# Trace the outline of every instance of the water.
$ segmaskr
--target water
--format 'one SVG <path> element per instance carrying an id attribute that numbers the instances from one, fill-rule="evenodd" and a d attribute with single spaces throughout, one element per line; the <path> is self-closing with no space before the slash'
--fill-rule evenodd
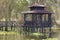
<path id="1" fill-rule="evenodd" d="M 28 35 L 28 36 L 21 34 L 0 34 L 0 40 L 44 40 L 42 39 L 41 39 L 37 36 L 36 38 L 35 36 L 31 37 Z M 56 38 L 52 39 L 55 40 L 55 39 Z M 46 40 L 48 39 L 43 39 Z M 34 37 L 34 38 L 33 39 L 33 37 Z M 51 39 L 50 38 L 50 40 L 51 40 Z"/>
<path id="2" fill-rule="evenodd" d="M 14 34 L 0 34 L 0 40 L 17 40 L 16 37 L 16 35 Z"/>
<path id="3" fill-rule="evenodd" d="M 10 34 L 0 34 L 0 40 L 58 40 L 58 39 L 56 39 L 54 34 L 54 38 L 41 39 L 41 38 L 39 38 L 39 36 L 29 36 L 29 35 L 24 34 L 24 32 L 21 30 L 22 32 L 21 33 L 15 33 L 14 35 L 12 32 Z M 59 35 L 58 38 L 60 38 L 60 32 L 59 32 L 60 30 L 53 30 L 53 31 L 59 32 Z M 1 31 L 0 33 L 2 33 Z M 19 31 L 18 32 L 19 32 Z M 57 35 L 58 35 L 58 34 Z M 53 36 L 53 35 L 52 36 Z M 57 37 L 57 36 L 56 37 Z"/>

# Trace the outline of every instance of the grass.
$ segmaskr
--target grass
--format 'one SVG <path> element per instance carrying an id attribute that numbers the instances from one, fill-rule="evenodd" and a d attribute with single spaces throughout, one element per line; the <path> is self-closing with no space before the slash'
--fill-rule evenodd
<path id="1" fill-rule="evenodd" d="M 48 38 L 46 39 L 42 39 L 45 40 L 59 40 L 56 38 Z"/>
<path id="2" fill-rule="evenodd" d="M 8 32 L 4 31 L 0 31 L 0 35 L 4 35 L 3 36 L 3 38 L 5 34 L 9 35 L 5 37 L 9 38 L 6 40 L 23 40 L 21 39 L 25 40 L 22 35 L 21 38 L 18 30 L 19 29 L 15 29 L 15 31 L 6 31 Z M 44 40 L 58 40 L 58 38 L 48 38 L 46 39 L 41 39 Z M 43 35 L 39 33 L 32 33 L 31 35 L 37 36 L 38 35 Z M 57 28 L 57 30 L 60 29 L 60 28 Z M 8 28 L 9 30 L 11 29 L 9 28 Z M 33 39 L 31 40 L 36 40 L 34 39 Z M 52 29 L 54 29 L 53 27 Z M 18 32 L 17 33 L 17 31 L 18 31 Z M 16 34 L 18 35 L 15 35 Z M 1 39 L 1 36 L 0 37 Z"/>
<path id="3" fill-rule="evenodd" d="M 18 31 L 17 29 L 11 31 L 11 27 L 8 27 L 8 31 L 5 31 L 5 27 L 3 27 L 3 31 L 0 31 L 0 34 L 18 34 L 17 30 Z"/>
<path id="4" fill-rule="evenodd" d="M 0 40 L 20 40 L 20 36 L 17 31 L 6 31 L 8 32 L 4 31 L 0 31 Z"/>
<path id="5" fill-rule="evenodd" d="M 42 35 L 43 37 L 43 34 L 41 33 L 31 33 L 31 35 L 38 36 Z"/>
<path id="6" fill-rule="evenodd" d="M 16 31 L 9 31 L 9 32 L 6 32 L 6 31 L 0 31 L 0 36 L 2 34 L 3 35 L 3 34 L 8 34 L 8 36 L 7 37 L 8 39 L 5 40 L 22 40 L 23 39 L 24 40 L 22 36 L 22 39 L 21 39 L 21 37 L 19 37 L 19 35 L 16 35 L 16 37 L 14 36 L 14 34 L 19 34 Z M 47 39 L 42 39 L 42 40 L 58 40 L 57 38 L 47 38 Z M 34 35 L 37 35 L 37 34 L 34 34 Z M 34 39 L 31 39 L 34 40 Z M 18 39 L 19 38 L 19 39 Z M 2 40 L 2 39 L 1 39 Z"/>
<path id="7" fill-rule="evenodd" d="M 48 38 L 46 39 L 40 39 L 43 40 L 59 40 L 56 38 Z M 36 39 L 32 39 L 30 40 L 34 40 Z M 38 38 L 37 40 L 39 40 Z"/>
<path id="8" fill-rule="evenodd" d="M 0 31 L 0 34 L 19 34 L 15 31 L 10 31 L 8 32 L 4 31 Z"/>

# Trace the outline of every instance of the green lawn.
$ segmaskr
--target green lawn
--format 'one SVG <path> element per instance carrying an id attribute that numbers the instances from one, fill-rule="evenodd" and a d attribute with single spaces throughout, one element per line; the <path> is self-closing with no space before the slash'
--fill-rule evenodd
<path id="1" fill-rule="evenodd" d="M 48 38 L 46 39 L 41 39 L 44 40 L 59 40 L 56 38 Z M 34 40 L 36 39 L 32 39 L 30 40 Z M 39 40 L 38 38 L 37 40 Z"/>
<path id="2" fill-rule="evenodd" d="M 42 39 L 45 40 L 59 40 L 56 38 L 48 38 L 46 39 Z"/>
<path id="3" fill-rule="evenodd" d="M 8 32 L 4 31 L 0 31 L 0 34 L 19 34 L 15 31 L 10 31 Z"/>
<path id="4" fill-rule="evenodd" d="M 8 40 L 26 40 L 22 37 L 24 36 L 20 36 L 18 29 L 15 29 L 15 31 L 6 31 L 8 32 L 4 31 L 0 31 L 0 39 L 3 40 L 4 37 L 5 39 Z M 38 33 L 31 33 L 33 34 L 29 34 L 32 35 L 37 36 L 42 35 L 44 34 Z M 58 40 L 58 38 L 48 38 L 46 39 L 41 39 L 44 40 Z M 56 30 L 60 30 L 60 28 L 57 28 Z M 8 29 L 10 30 L 10 26 Z M 52 28 L 54 30 L 56 29 Z M 7 35 L 8 36 L 5 35 L 6 33 Z M 6 39 L 7 37 L 9 39 Z M 36 39 L 31 39 L 34 40 Z M 17 33 L 17 31 L 18 31 L 18 32 Z M 25 38 L 26 38 L 26 37 L 25 36 Z M 6 37 L 6 38 L 5 38 L 5 37 Z"/>

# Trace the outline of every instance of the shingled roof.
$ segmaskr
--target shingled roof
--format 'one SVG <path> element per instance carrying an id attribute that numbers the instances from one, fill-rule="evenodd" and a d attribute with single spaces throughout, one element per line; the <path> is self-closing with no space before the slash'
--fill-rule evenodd
<path id="1" fill-rule="evenodd" d="M 29 14 L 34 13 L 41 14 L 44 13 L 45 14 L 52 13 L 46 10 L 33 10 L 31 11 L 26 11 L 21 13 L 31 13 Z"/>

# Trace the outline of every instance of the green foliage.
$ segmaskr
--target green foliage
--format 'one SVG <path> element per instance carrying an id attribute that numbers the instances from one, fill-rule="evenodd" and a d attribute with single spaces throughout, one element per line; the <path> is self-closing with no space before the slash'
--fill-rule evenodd
<path id="1" fill-rule="evenodd" d="M 32 36 L 43 36 L 43 34 L 41 33 L 31 33 Z"/>
<path id="2" fill-rule="evenodd" d="M 56 20 L 59 20 L 60 18 L 59 19 L 60 15 L 59 13 L 60 13 L 59 9 L 60 11 L 60 4 L 59 6 L 60 2 L 59 0 L 47 0 L 43 3 L 47 3 L 45 4 L 47 5 L 49 10 L 51 10 L 51 12 L 56 13 L 54 15 Z"/>
<path id="3" fill-rule="evenodd" d="M 15 7 L 18 12 L 21 11 L 23 11 L 25 6 L 29 5 L 27 4 L 29 3 L 25 0 L 21 1 L 17 1 L 17 0 L 15 2 Z"/>

